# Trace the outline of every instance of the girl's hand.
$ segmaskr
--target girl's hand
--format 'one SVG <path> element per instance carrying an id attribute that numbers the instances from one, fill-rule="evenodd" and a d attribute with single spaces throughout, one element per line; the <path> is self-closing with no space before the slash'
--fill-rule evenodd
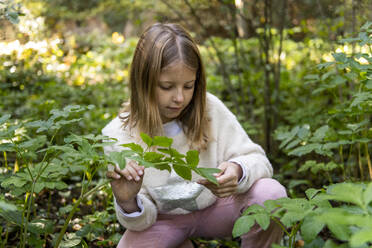
<path id="1" fill-rule="evenodd" d="M 219 185 L 216 185 L 212 183 L 205 179 L 202 179 L 198 181 L 198 183 L 203 185 L 209 189 L 214 194 L 218 197 L 222 198 L 230 196 L 236 193 L 238 182 L 242 175 L 242 168 L 237 164 L 229 162 L 222 162 L 218 168 L 222 171 L 216 174 L 215 175 L 215 176 Z"/>
<path id="2" fill-rule="evenodd" d="M 129 213 L 134 212 L 139 210 L 135 198 L 140 190 L 142 183 L 144 172 L 144 167 L 139 165 L 133 161 L 129 161 L 126 166 L 122 171 L 116 164 L 114 171 L 109 171 L 105 174 L 108 178 L 112 179 L 110 183 L 112 188 L 112 190 L 117 202 L 123 210 Z"/>

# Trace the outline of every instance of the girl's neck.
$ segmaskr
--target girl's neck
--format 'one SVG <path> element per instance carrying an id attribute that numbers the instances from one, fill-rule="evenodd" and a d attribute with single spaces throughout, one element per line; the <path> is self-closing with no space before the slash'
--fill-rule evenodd
<path id="1" fill-rule="evenodd" d="M 169 137 L 173 137 L 180 133 L 182 130 L 182 129 L 179 122 L 177 120 L 173 120 L 163 124 L 163 127 L 165 135 Z"/>

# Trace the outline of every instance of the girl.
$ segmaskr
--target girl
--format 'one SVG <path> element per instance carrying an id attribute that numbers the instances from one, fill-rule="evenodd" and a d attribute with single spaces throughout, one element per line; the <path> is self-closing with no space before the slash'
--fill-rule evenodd
<path id="1" fill-rule="evenodd" d="M 120 144 L 133 142 L 140 143 L 139 133 L 143 132 L 151 135 L 164 135 L 173 138 L 173 147 L 182 153 L 192 149 L 200 150 L 200 166 L 218 168 L 222 171 L 214 175 L 220 185 L 215 185 L 195 174 L 192 182 L 185 181 L 173 172 L 163 171 L 152 168 L 145 168 L 131 160 L 123 170 L 116 166 L 107 172 L 115 199 L 115 207 L 118 220 L 127 229 L 117 247 L 134 248 L 193 247 L 189 237 L 204 237 L 217 238 L 231 236 L 234 222 L 247 207 L 253 204 L 263 204 L 264 200 L 281 198 L 286 196 L 285 188 L 272 178 L 272 168 L 261 147 L 251 141 L 234 116 L 218 98 L 206 92 L 205 70 L 196 44 L 184 28 L 176 24 L 158 24 L 151 25 L 142 35 L 136 48 L 131 66 L 130 81 L 131 96 L 129 105 L 102 130 L 104 135 L 117 139 L 116 143 L 105 148 L 106 153 L 123 149 Z M 248 234 L 242 236 L 242 247 L 271 247 L 271 244 L 280 240 L 282 234 L 280 228 L 273 222 L 265 232 L 256 225 Z"/>

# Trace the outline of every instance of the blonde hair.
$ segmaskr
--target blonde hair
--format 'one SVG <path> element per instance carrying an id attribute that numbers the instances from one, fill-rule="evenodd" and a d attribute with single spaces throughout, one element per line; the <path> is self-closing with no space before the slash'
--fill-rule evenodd
<path id="1" fill-rule="evenodd" d="M 146 133 L 151 136 L 159 135 L 163 134 L 163 125 L 158 108 L 155 90 L 160 76 L 161 70 L 176 61 L 182 62 L 187 66 L 196 70 L 196 78 L 194 91 L 192 99 L 188 106 L 185 108 L 177 119 L 182 123 L 182 126 L 191 146 L 195 149 L 205 149 L 208 143 L 209 129 L 209 123 L 206 111 L 206 83 L 205 72 L 200 54 L 196 44 L 190 35 L 181 25 L 156 23 L 146 29 L 139 39 L 133 58 L 130 71 L 129 85 L 131 93 L 129 105 L 120 112 L 129 114 L 121 116 L 124 127 L 132 128 L 136 127 L 137 131 Z"/>

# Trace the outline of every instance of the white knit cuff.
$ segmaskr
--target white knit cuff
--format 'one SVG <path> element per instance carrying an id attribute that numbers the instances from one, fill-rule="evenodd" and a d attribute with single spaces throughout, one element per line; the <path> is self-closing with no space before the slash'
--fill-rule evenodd
<path id="1" fill-rule="evenodd" d="M 140 211 L 138 211 L 130 213 L 126 213 L 120 206 L 116 201 L 116 199 L 115 198 L 115 203 L 117 206 L 118 211 L 119 209 L 120 214 L 121 214 L 126 217 L 134 217 L 132 218 L 140 216 L 143 214 L 144 210 L 143 204 L 139 197 L 136 196 L 136 198 L 137 204 L 140 209 Z"/>

